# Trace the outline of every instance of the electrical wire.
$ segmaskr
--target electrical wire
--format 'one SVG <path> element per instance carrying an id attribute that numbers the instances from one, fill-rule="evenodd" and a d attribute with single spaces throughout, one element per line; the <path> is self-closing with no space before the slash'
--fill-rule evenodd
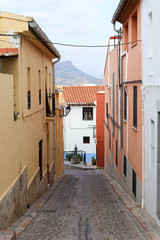
<path id="1" fill-rule="evenodd" d="M 99 45 L 84 45 L 74 44 L 62 43 L 49 41 L 45 41 L 38 38 L 34 38 L 26 35 L 24 34 L 22 35 L 26 38 L 28 38 L 34 40 L 43 42 L 44 43 L 46 42 L 51 44 L 63 46 L 68 47 L 84 48 L 104 48 L 113 46 L 114 48 L 115 44 Z M 135 43 L 140 42 L 143 40 L 138 40 L 134 41 L 125 43 L 118 43 L 117 45 L 133 44 L 137 44 Z M 0 36 L 7 36 L 14 37 L 18 37 L 18 35 L 12 34 L 0 34 Z M 0 41 L 2 41 L 1 39 Z"/>
<path id="2" fill-rule="evenodd" d="M 3 40 L 0 39 L 1 42 L 9 43 L 14 44 L 18 44 L 20 43 L 15 43 Z"/>

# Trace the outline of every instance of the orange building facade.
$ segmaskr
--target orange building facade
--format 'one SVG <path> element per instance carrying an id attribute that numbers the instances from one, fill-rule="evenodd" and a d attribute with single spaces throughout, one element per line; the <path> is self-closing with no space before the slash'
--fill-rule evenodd
<path id="1" fill-rule="evenodd" d="M 141 35 L 140 0 L 129 1 L 131 0 L 125 1 L 121 0 L 116 10 L 112 19 L 112 23 L 120 22 L 123 27 L 123 33 L 122 37 L 110 37 L 109 45 L 115 45 L 108 48 L 105 69 L 105 99 L 106 103 L 105 124 L 105 168 L 125 189 L 129 193 L 140 203 L 142 200 L 142 95 L 141 90 L 142 78 L 141 55 Z M 119 36 L 121 31 L 119 29 Z"/>
<path id="2" fill-rule="evenodd" d="M 104 168 L 104 121 L 105 113 L 104 115 L 105 103 L 105 92 L 103 91 L 101 91 L 97 93 L 97 100 L 96 117 L 96 133 L 97 143 L 96 147 L 97 159 L 97 167 Z"/>

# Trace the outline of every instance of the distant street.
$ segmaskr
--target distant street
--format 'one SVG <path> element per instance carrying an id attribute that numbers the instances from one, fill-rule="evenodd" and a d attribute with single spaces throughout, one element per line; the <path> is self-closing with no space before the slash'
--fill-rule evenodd
<path id="1" fill-rule="evenodd" d="M 54 239 L 59 240 L 114 240 L 119 239 L 123 240 L 128 239 L 138 240 L 145 239 L 150 239 L 139 223 L 135 219 L 113 191 L 111 187 L 101 174 L 101 170 L 71 170 L 67 169 L 65 177 L 40 211 L 19 239 L 22 240 L 36 240 L 41 239 L 46 240 L 50 240 Z"/>

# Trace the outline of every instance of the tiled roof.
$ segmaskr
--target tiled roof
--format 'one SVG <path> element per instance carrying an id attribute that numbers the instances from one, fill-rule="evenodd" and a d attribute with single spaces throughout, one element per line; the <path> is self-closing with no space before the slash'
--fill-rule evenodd
<path id="1" fill-rule="evenodd" d="M 79 86 L 77 87 L 63 87 L 63 97 L 65 102 L 69 104 L 94 104 L 94 102 L 96 99 L 96 93 L 100 91 L 104 91 L 105 90 L 104 86 Z"/>
<path id="2" fill-rule="evenodd" d="M 0 56 L 11 56 L 18 55 L 18 48 L 0 48 Z"/>

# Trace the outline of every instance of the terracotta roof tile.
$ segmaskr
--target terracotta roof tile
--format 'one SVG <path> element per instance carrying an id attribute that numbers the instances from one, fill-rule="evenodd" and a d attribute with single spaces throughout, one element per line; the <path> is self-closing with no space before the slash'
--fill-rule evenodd
<path id="1" fill-rule="evenodd" d="M 13 56 L 11 55 L 15 56 L 13 55 L 18 55 L 18 48 L 0 48 L 0 55 L 3 56 Z"/>
<path id="2" fill-rule="evenodd" d="M 105 90 L 104 86 L 80 86 L 76 87 L 63 87 L 63 97 L 65 102 L 69 104 L 93 104 L 96 99 L 96 93 L 100 91 L 104 91 Z"/>

